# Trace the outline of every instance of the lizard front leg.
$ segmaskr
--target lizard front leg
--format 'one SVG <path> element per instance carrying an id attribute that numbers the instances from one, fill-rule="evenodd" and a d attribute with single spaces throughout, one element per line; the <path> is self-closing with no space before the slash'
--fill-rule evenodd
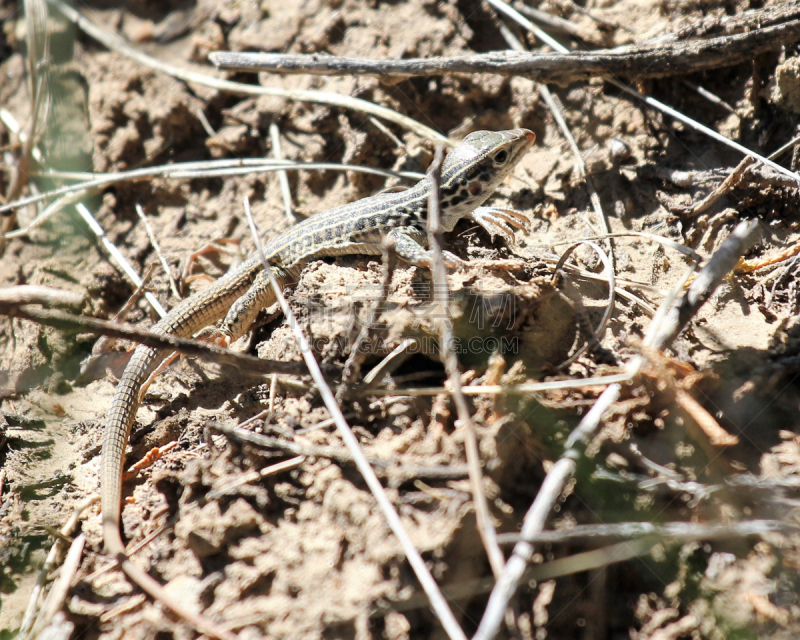
<path id="1" fill-rule="evenodd" d="M 494 236 L 500 236 L 509 244 L 514 243 L 514 230 L 529 230 L 530 226 L 530 222 L 524 214 L 511 209 L 496 207 L 478 207 L 467 215 L 468 218 L 473 220 L 486 230 L 494 240 Z"/>
<path id="2" fill-rule="evenodd" d="M 431 268 L 432 262 L 432 252 L 424 248 L 420 241 L 426 241 L 425 235 L 414 229 L 395 229 L 386 235 L 394 241 L 396 250 L 399 256 L 404 260 L 415 266 Z M 444 265 L 450 269 L 458 269 L 471 265 L 491 269 L 507 271 L 517 270 L 525 267 L 525 262 L 520 260 L 476 260 L 466 261 L 459 258 L 450 252 L 443 250 Z"/>

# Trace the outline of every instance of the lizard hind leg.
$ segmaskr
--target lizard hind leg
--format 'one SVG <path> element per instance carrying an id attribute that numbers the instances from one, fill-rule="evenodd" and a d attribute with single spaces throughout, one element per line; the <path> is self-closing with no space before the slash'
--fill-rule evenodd
<path id="1" fill-rule="evenodd" d="M 395 250 L 400 258 L 414 266 L 431 268 L 432 262 L 432 252 L 424 248 L 420 242 L 426 242 L 427 238 L 423 233 L 415 230 L 399 229 L 394 229 L 388 235 L 394 242 Z M 457 269 L 466 266 L 467 262 L 448 251 L 443 251 L 443 259 L 446 266 L 451 269 Z"/>
<path id="2" fill-rule="evenodd" d="M 232 304 L 228 312 L 216 333 L 222 343 L 226 346 L 232 343 L 247 332 L 262 309 L 270 306 L 276 302 L 276 297 L 266 272 L 261 270 L 256 276 L 248 290 Z M 285 271 L 273 266 L 273 272 L 281 285 L 288 281 L 290 275 Z"/>

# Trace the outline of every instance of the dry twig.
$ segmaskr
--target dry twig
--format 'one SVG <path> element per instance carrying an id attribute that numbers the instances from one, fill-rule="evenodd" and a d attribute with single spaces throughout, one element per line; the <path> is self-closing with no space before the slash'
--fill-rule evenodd
<path id="1" fill-rule="evenodd" d="M 354 462 L 376 500 L 390 528 L 397 538 L 438 619 L 451 640 L 466 640 L 466 636 L 458 623 L 425 563 L 405 529 L 396 510 L 391 503 L 373 469 L 366 458 L 355 435 L 348 424 L 314 357 L 311 347 L 285 297 L 264 253 L 256 228 L 249 210 L 249 201 L 245 198 L 245 209 L 253 236 L 264 268 L 285 318 L 289 324 L 308 369 L 331 416 L 336 422 L 337 429 L 353 457 Z"/>
<path id="2" fill-rule="evenodd" d="M 447 374 L 464 439 L 478 530 L 494 574 L 499 577 L 504 563 L 504 557 L 496 539 L 496 535 L 484 489 L 477 435 L 470 411 L 461 388 L 461 373 L 453 347 L 455 340 L 452 329 L 448 283 L 442 248 L 442 232 L 440 226 L 440 198 L 441 170 L 444 159 L 444 149 L 440 146 L 436 151 L 429 173 L 431 186 L 428 202 L 427 235 L 432 254 L 431 268 L 434 285 L 434 301 L 439 313 L 436 322 L 441 340 L 441 357 Z"/>
<path id="3" fill-rule="evenodd" d="M 253 72 L 266 71 L 277 73 L 308 73 L 322 75 L 372 75 L 388 77 L 435 76 L 456 73 L 488 73 L 506 75 L 523 75 L 534 81 L 563 84 L 598 77 L 634 76 L 638 79 L 695 73 L 699 71 L 739 64 L 752 59 L 757 55 L 800 40 L 800 8 L 794 3 L 794 10 L 781 16 L 781 22 L 739 33 L 705 39 L 661 41 L 606 50 L 586 51 L 567 51 L 548 38 L 547 43 L 560 52 L 539 54 L 512 52 L 495 52 L 464 56 L 414 58 L 390 60 L 377 60 L 313 54 L 214 52 L 209 55 L 209 60 L 219 68 Z"/>
<path id="4" fill-rule="evenodd" d="M 62 607 L 66 599 L 67 593 L 78 570 L 86 541 L 86 535 L 82 533 L 76 537 L 71 546 L 61 569 L 61 574 L 58 579 L 53 585 L 46 600 L 39 618 L 34 626 L 32 633 L 36 634 L 51 624 L 55 615 Z"/>
<path id="5" fill-rule="evenodd" d="M 31 115 L 25 132 L 19 134 L 22 144 L 21 155 L 12 175 L 12 179 L 5 197 L 6 201 L 17 199 L 28 182 L 30 165 L 36 149 L 36 131 L 48 97 L 49 65 L 49 50 L 48 15 L 46 3 L 42 0 L 29 0 L 24 2 L 27 48 L 27 64 L 30 81 Z M 0 256 L 5 251 L 5 234 L 17 226 L 17 219 L 15 213 L 0 218 Z"/>
<path id="6" fill-rule="evenodd" d="M 365 112 L 402 126 L 435 143 L 449 143 L 445 136 L 414 120 L 388 108 L 360 99 L 334 93 L 309 90 L 287 90 L 279 88 L 245 84 L 217 78 L 205 74 L 192 71 L 161 61 L 133 48 L 118 36 L 100 27 L 60 0 L 47 0 L 53 5 L 69 20 L 90 36 L 108 48 L 151 68 L 183 81 L 237 94 L 250 95 L 270 95 L 287 99 L 320 104 L 325 104 Z"/>
<path id="7" fill-rule="evenodd" d="M 622 390 L 620 384 L 613 384 L 605 390 L 566 441 L 564 453 L 547 474 L 537 496 L 524 519 L 518 542 L 492 592 L 474 640 L 491 640 L 496 636 L 504 617 L 504 612 L 515 592 L 534 550 L 532 542 L 543 529 L 550 511 L 569 480 L 574 474 L 578 460 L 589 441 L 599 427 L 604 414 L 618 399 Z M 757 222 L 741 222 L 703 268 L 680 300 L 664 313 L 662 323 L 654 319 L 644 343 L 652 349 L 664 349 L 673 341 L 700 307 L 716 289 L 725 277 L 736 265 L 740 257 L 755 240 Z M 636 357 L 626 367 L 633 374 L 640 368 L 643 359 Z"/>
<path id="8" fill-rule="evenodd" d="M 157 256 L 170 285 L 170 289 L 175 297 L 178 299 L 181 297 L 176 283 L 168 263 L 161 250 L 160 245 L 142 207 L 137 203 L 135 207 L 136 212 L 143 224 L 152 246 Z M 139 284 L 138 289 L 143 288 Z M 140 279 L 143 283 L 144 278 Z"/>
<path id="9" fill-rule="evenodd" d="M 385 238 L 382 247 L 382 260 L 383 270 L 380 295 L 370 309 L 367 316 L 363 322 L 359 333 L 351 348 L 351 352 L 344 366 L 340 385 L 337 391 L 337 400 L 341 401 L 348 389 L 354 385 L 360 373 L 362 365 L 367 354 L 363 347 L 372 331 L 380 313 L 384 307 L 390 292 L 392 277 L 395 269 L 397 256 L 391 239 Z"/>
<path id="10" fill-rule="evenodd" d="M 354 464 L 354 457 L 345 449 L 319 445 L 300 443 L 255 433 L 241 427 L 228 427 L 220 423 L 209 423 L 210 427 L 236 441 L 246 443 L 267 451 L 277 450 L 294 456 L 317 457 L 333 460 L 340 464 Z M 394 482 L 402 482 L 418 478 L 426 478 L 432 480 L 449 480 L 462 479 L 468 476 L 468 468 L 464 465 L 429 466 L 399 464 L 395 461 L 367 455 L 368 462 L 382 476 L 390 479 Z"/>
<path id="11" fill-rule="evenodd" d="M 175 163 L 120 172 L 101 173 L 50 171 L 40 174 L 54 180 L 65 180 L 76 179 L 82 181 L 75 184 L 63 186 L 53 190 L 28 196 L 0 206 L 0 213 L 54 198 L 64 197 L 49 206 L 24 228 L 7 233 L 6 238 L 23 236 L 69 204 L 76 202 L 89 190 L 121 182 L 143 180 L 155 176 L 165 179 L 195 179 L 294 170 L 321 170 L 354 171 L 387 177 L 416 180 L 422 179 L 423 175 L 415 172 L 399 172 L 378 168 L 338 163 L 301 162 L 266 158 L 236 158 Z"/>
<path id="12" fill-rule="evenodd" d="M 49 576 L 55 568 L 63 548 L 64 538 L 72 535 L 82 513 L 86 508 L 99 501 L 99 496 L 95 495 L 83 501 L 76 506 L 66 523 L 59 530 L 59 534 L 49 552 L 42 568 L 37 577 L 36 584 L 32 590 L 28 605 L 17 637 L 21 639 L 29 639 L 31 630 L 34 625 L 39 599 Z"/>
<path id="13" fill-rule="evenodd" d="M 285 169 L 277 172 L 282 197 L 284 205 L 284 211 L 287 222 L 291 225 L 297 223 L 297 218 L 293 210 L 291 191 L 287 173 Z M 274 159 L 280 161 L 284 160 L 283 155 L 279 129 L 276 123 L 272 122 L 269 126 L 269 132 Z"/>
<path id="14" fill-rule="evenodd" d="M 272 361 L 238 353 L 209 343 L 165 334 L 157 334 L 128 325 L 123 325 L 85 316 L 79 316 L 55 310 L 37 308 L 29 304 L 21 305 L 0 301 L 0 315 L 21 318 L 63 330 L 87 331 L 103 335 L 126 339 L 158 349 L 166 349 L 202 358 L 215 363 L 228 365 L 243 370 L 249 370 L 264 374 L 276 373 L 294 375 L 302 375 L 306 370 L 299 363 Z"/>

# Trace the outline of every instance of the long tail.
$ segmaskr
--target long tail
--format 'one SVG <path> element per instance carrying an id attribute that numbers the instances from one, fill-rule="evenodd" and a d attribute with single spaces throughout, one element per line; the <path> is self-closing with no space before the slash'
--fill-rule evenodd
<path id="1" fill-rule="evenodd" d="M 217 627 L 203 616 L 190 611 L 181 603 L 166 593 L 160 584 L 127 557 L 119 528 L 121 509 L 122 483 L 124 456 L 139 404 L 139 397 L 143 386 L 165 355 L 164 351 L 139 345 L 133 354 L 117 387 L 105 429 L 102 451 L 101 474 L 101 504 L 104 542 L 108 552 L 117 559 L 126 575 L 144 591 L 207 635 L 224 640 L 233 640 L 235 636 Z M 231 304 L 247 290 L 249 283 L 246 278 L 234 274 L 218 281 L 208 289 L 185 300 L 152 328 L 156 332 L 187 337 L 222 318 Z"/>
<path id="2" fill-rule="evenodd" d="M 125 453 L 131 430 L 139 404 L 139 394 L 144 384 L 165 354 L 158 350 L 140 345 L 134 352 L 116 389 L 106 424 L 102 449 L 101 478 L 101 507 L 103 519 L 104 541 L 109 551 L 116 555 L 120 550 L 124 552 L 124 546 L 118 548 L 113 544 L 118 541 L 122 545 L 118 528 L 121 512 L 122 478 Z M 109 536 L 110 531 L 114 532 L 116 536 Z"/>

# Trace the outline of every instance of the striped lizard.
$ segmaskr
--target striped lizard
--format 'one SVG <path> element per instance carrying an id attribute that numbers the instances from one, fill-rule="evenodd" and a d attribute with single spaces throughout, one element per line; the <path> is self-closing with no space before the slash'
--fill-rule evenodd
<path id="1" fill-rule="evenodd" d="M 268 242 L 263 250 L 278 281 L 282 284 L 294 281 L 307 262 L 316 258 L 349 254 L 381 255 L 383 238 L 392 238 L 398 257 L 413 265 L 430 267 L 431 254 L 423 247 L 427 244 L 426 225 L 430 178 L 426 176 L 414 186 L 398 192 L 380 193 L 308 218 Z M 165 356 L 165 351 L 140 345 L 135 350 L 118 384 L 107 419 L 102 448 L 101 477 L 101 506 L 105 546 L 131 580 L 146 592 L 209 636 L 228 639 L 233 636 L 167 593 L 157 581 L 128 558 L 120 531 L 121 502 L 124 455 L 144 387 Z M 469 217 L 492 234 L 510 238 L 513 228 L 522 228 L 526 219 L 517 212 L 481 206 L 515 167 L 534 142 L 535 135 L 525 128 L 498 132 L 478 131 L 467 136 L 444 160 L 441 178 L 441 227 L 450 232 L 461 218 Z M 222 319 L 215 338 L 223 344 L 230 344 L 246 332 L 260 311 L 275 302 L 275 296 L 259 257 L 255 255 L 204 289 L 183 300 L 152 328 L 153 332 L 184 337 L 191 336 Z M 445 263 L 450 268 L 457 268 L 467 263 L 445 251 Z"/>

